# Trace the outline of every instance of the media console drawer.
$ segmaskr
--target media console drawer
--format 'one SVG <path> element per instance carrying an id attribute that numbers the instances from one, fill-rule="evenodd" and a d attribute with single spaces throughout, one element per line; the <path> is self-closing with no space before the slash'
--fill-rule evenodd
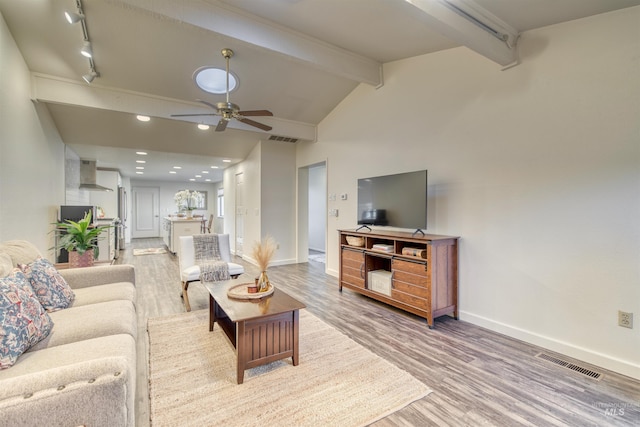
<path id="1" fill-rule="evenodd" d="M 398 259 L 392 259 L 392 269 L 394 270 L 401 271 L 417 275 L 425 276 L 429 275 L 428 274 L 427 262 L 420 262 L 406 261 Z"/>

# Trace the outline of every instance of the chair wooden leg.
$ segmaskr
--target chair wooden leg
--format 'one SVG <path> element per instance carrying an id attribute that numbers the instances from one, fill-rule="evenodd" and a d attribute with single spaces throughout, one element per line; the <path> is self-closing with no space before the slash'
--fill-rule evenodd
<path id="1" fill-rule="evenodd" d="M 186 282 L 182 282 L 182 294 L 186 312 L 190 312 L 191 311 L 190 302 L 189 304 L 188 294 L 187 289 L 188 291 L 188 282 L 184 281 Z"/>

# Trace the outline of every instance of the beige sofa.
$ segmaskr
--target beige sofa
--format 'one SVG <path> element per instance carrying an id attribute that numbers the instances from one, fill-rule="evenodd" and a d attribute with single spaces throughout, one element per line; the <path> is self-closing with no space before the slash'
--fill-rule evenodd
<path id="1" fill-rule="evenodd" d="M 58 271 L 73 290 L 75 297 L 70 307 L 49 313 L 54 325 L 49 335 L 21 355 L 13 366 L 0 370 L 0 425 L 15 426 L 135 426 L 136 344 L 137 331 L 135 273 L 132 265 L 115 265 L 63 270 Z M 0 276 L 5 277 L 11 269 L 19 264 L 28 264 L 40 255 L 34 246 L 25 241 L 8 241 L 0 244 Z M 10 257 L 12 265 L 7 265 Z"/>

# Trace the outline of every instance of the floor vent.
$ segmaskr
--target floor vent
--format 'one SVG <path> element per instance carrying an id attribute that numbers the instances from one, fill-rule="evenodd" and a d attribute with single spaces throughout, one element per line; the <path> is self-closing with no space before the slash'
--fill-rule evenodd
<path id="1" fill-rule="evenodd" d="M 558 365 L 572 370 L 594 379 L 600 379 L 602 375 L 601 373 L 591 370 L 582 366 L 577 365 L 562 359 L 544 353 L 540 353 L 535 356 L 553 363 Z"/>
<path id="2" fill-rule="evenodd" d="M 295 143 L 299 140 L 297 138 L 293 138 L 281 136 L 271 135 L 269 138 L 269 140 L 276 141 L 281 141 L 286 142 Z"/>

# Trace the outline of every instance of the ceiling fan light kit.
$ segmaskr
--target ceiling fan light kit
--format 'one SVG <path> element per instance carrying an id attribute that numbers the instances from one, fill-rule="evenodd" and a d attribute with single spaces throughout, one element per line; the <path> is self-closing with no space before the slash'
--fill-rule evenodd
<path id="1" fill-rule="evenodd" d="M 214 113 L 181 114 L 170 115 L 172 117 L 215 116 L 221 116 L 214 131 L 220 132 L 225 130 L 230 120 L 234 119 L 243 123 L 260 129 L 266 131 L 272 130 L 272 127 L 266 125 L 247 118 L 245 116 L 274 116 L 269 110 L 253 110 L 241 111 L 239 105 L 230 102 L 230 82 L 233 78 L 234 85 L 238 82 L 231 74 L 229 68 L 229 60 L 234 54 L 233 49 L 225 48 L 220 51 L 226 60 L 226 102 L 219 102 L 214 104 L 203 100 L 197 100 L 217 111 Z M 194 74 L 194 80 L 199 87 L 206 91 L 198 82 L 199 71 L 207 69 L 206 67 L 198 70 Z"/>

